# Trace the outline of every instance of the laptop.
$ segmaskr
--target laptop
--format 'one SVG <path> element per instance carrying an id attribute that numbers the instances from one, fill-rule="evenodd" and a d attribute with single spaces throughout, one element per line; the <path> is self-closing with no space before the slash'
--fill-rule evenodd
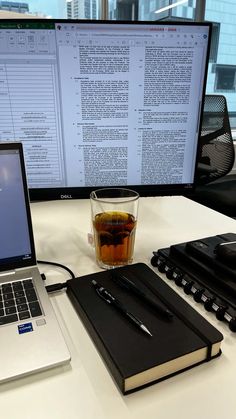
<path id="1" fill-rule="evenodd" d="M 22 143 L 12 143 L 0 143 L 0 343 L 0 357 L 1 361 L 0 376 L 0 382 L 19 377 L 66 363 L 70 360 L 70 355 L 47 293 L 36 262 L 36 258 L 29 202 Z"/>

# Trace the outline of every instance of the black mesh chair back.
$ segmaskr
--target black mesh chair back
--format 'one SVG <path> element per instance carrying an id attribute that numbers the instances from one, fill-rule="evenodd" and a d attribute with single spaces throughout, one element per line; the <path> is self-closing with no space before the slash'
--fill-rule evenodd
<path id="1" fill-rule="evenodd" d="M 234 162 L 234 148 L 228 114 L 227 103 L 225 97 L 221 95 L 205 95 L 201 136 L 199 142 L 199 156 L 196 175 L 196 184 L 201 185 L 206 184 L 224 176 L 229 173 L 233 166 Z"/>
<path id="2" fill-rule="evenodd" d="M 235 158 L 233 141 L 230 126 L 226 100 L 224 96 L 220 95 L 206 95 L 204 105 L 203 120 L 201 136 L 199 142 L 199 154 L 196 175 L 196 185 L 194 194 L 190 198 L 197 202 L 226 215 L 231 217 L 236 218 L 236 175 L 229 173 L 233 167 Z"/>

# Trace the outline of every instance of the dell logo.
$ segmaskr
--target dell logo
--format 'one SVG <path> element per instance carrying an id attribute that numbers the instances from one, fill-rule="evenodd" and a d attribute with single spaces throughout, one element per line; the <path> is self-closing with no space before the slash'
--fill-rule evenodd
<path id="1" fill-rule="evenodd" d="M 62 198 L 60 199 L 72 199 L 72 195 L 69 195 L 65 194 L 67 195 L 62 194 L 60 197 Z"/>

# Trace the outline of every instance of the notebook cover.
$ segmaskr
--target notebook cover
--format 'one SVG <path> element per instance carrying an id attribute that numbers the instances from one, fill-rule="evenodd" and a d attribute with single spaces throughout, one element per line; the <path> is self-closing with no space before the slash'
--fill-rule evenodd
<path id="1" fill-rule="evenodd" d="M 205 310 L 214 312 L 218 320 L 223 321 L 227 323 L 231 331 L 236 332 L 236 270 L 235 265 L 231 266 L 227 263 L 223 263 L 216 257 L 215 250 L 216 245 L 223 242 L 234 241 L 236 237 L 235 233 L 225 233 L 219 235 L 202 238 L 193 241 L 175 244 L 167 248 L 160 249 L 152 254 L 155 254 L 151 259 L 151 264 L 161 272 L 166 274 L 167 278 L 176 282 L 179 287 L 183 287 L 184 292 L 190 295 L 198 302 L 204 304 Z M 202 292 L 202 297 L 195 297 L 196 290 Z M 199 246 L 199 243 L 204 244 L 204 246 Z M 211 299 L 211 303 L 206 300 Z M 185 284 L 186 280 L 188 284 Z"/>
<path id="2" fill-rule="evenodd" d="M 177 244 L 170 247 L 170 256 L 178 260 L 185 260 L 193 266 L 198 266 L 204 273 L 208 274 L 217 285 L 217 286 L 227 290 L 235 296 L 236 296 L 236 271 L 235 267 L 230 266 L 229 263 L 223 263 L 216 257 L 215 250 L 216 246 L 221 243 L 235 241 L 236 239 L 236 234 L 230 233 L 203 238 L 189 242 Z M 204 247 L 200 246 L 204 245 Z"/>
<path id="3" fill-rule="evenodd" d="M 192 280 L 200 286 L 197 288 L 203 288 L 209 291 L 211 295 L 222 300 L 222 304 L 233 307 L 236 311 L 236 294 L 235 292 L 236 282 L 233 283 L 231 279 L 225 275 L 216 274 L 214 270 L 209 266 L 194 258 L 186 254 L 185 247 L 185 242 L 184 244 L 176 245 L 175 250 L 170 253 L 170 248 L 158 249 L 158 257 L 163 258 L 164 263 L 167 267 L 167 269 L 164 267 L 160 269 L 160 272 L 167 273 L 169 265 L 173 270 L 177 269 L 183 273 L 183 275 L 188 275 L 189 281 Z M 157 267 L 154 262 L 153 266 Z M 169 279 L 173 279 L 171 276 Z"/>
<path id="4" fill-rule="evenodd" d="M 139 263 L 126 267 L 117 269 L 122 270 L 149 293 L 157 298 L 159 303 L 174 313 L 173 319 L 169 320 L 164 318 L 137 297 L 120 287 L 111 280 L 111 271 L 104 271 L 74 279 L 68 281 L 67 291 L 70 298 L 83 323 L 95 344 L 120 390 L 125 394 L 166 378 L 198 364 L 212 359 L 211 345 L 223 339 L 223 335 L 199 314 L 161 279 L 153 270 L 143 263 Z M 119 312 L 99 297 L 90 282 L 94 279 L 105 287 L 135 315 L 143 321 L 154 336 L 150 337 L 138 328 Z M 165 370 L 165 365 L 171 365 L 170 361 L 192 353 L 202 348 L 210 349 L 203 357 L 192 365 L 173 372 L 169 368 Z M 142 382 L 142 375 L 138 375 L 138 384 L 127 388 L 127 380 L 146 371 L 153 371 L 151 369 L 163 365 L 164 372 L 161 377 L 152 376 L 149 381 Z M 220 355 L 220 350 L 215 355 Z"/>

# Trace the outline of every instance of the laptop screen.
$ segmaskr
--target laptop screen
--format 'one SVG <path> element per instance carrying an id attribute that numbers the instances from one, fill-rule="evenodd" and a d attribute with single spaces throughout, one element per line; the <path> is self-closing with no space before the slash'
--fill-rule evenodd
<path id="1" fill-rule="evenodd" d="M 1 233 L 0 248 L 0 270 L 22 267 L 32 264 L 32 234 L 31 223 L 27 193 L 27 189 L 24 177 L 24 171 L 22 151 L 20 144 L 8 145 L 0 144 L 0 229 Z"/>

